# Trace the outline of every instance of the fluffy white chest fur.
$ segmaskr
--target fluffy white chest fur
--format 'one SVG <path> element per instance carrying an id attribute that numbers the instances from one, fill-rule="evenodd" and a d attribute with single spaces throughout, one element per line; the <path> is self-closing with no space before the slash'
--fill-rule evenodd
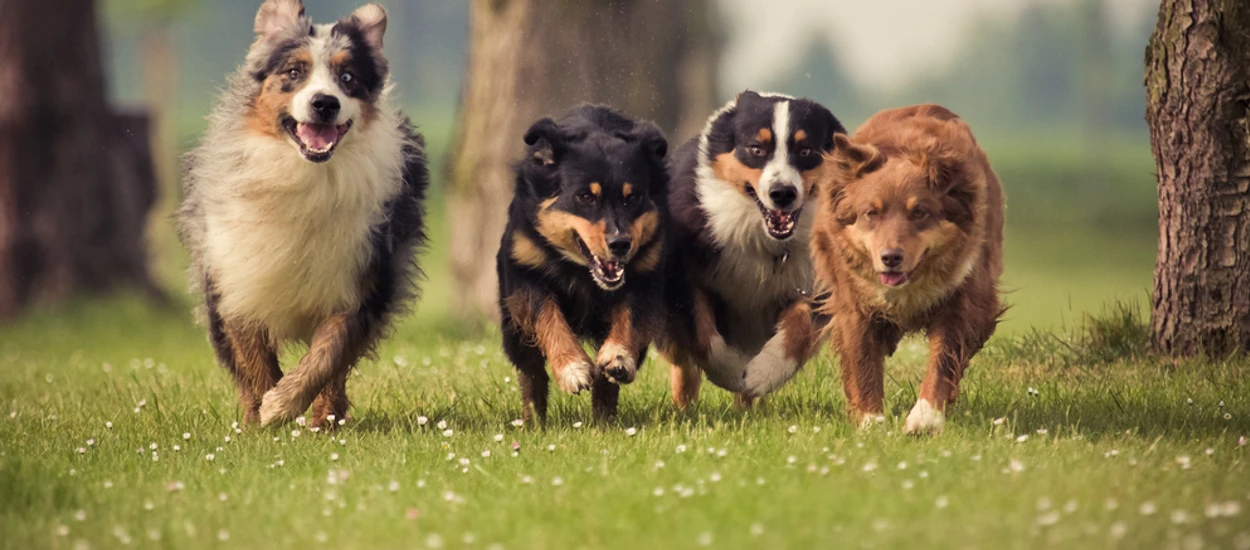
<path id="1" fill-rule="evenodd" d="M 809 256 L 809 240 L 813 213 L 807 212 L 800 216 L 794 235 L 786 241 L 777 241 L 767 234 L 758 208 L 753 201 L 713 175 L 709 166 L 700 166 L 697 186 L 701 205 L 707 216 L 708 229 L 723 251 L 703 283 L 728 300 L 734 311 L 730 320 L 729 343 L 748 353 L 755 353 L 773 333 L 779 310 L 792 300 L 799 290 L 810 293 L 813 282 L 813 271 Z"/>
<path id="2" fill-rule="evenodd" d="M 355 308 L 362 299 L 361 275 L 370 260 L 372 231 L 385 217 L 384 203 L 400 191 L 403 159 L 401 140 L 369 135 L 379 130 L 370 130 L 365 134 L 346 138 L 330 163 L 316 164 L 304 160 L 290 144 L 269 138 L 251 137 L 239 140 L 235 168 L 213 184 L 220 187 L 204 204 L 205 238 L 205 263 L 220 296 L 219 309 L 224 318 L 264 323 L 275 340 L 308 340 L 319 323 L 327 316 Z"/>

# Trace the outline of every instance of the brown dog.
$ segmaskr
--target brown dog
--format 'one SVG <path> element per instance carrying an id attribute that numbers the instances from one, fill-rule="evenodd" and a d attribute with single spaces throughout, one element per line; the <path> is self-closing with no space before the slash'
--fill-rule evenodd
<path id="1" fill-rule="evenodd" d="M 947 109 L 932 104 L 882 111 L 871 118 L 851 138 L 835 135 L 834 150 L 826 155 L 826 172 L 820 184 L 819 211 L 813 230 L 812 254 L 820 288 L 829 294 L 822 309 L 834 318 L 827 329 L 834 348 L 840 352 L 844 386 L 852 412 L 861 427 L 883 413 L 884 361 L 907 332 L 925 331 L 931 350 L 927 372 L 916 403 L 905 423 L 907 433 L 937 432 L 943 427 L 945 407 L 956 399 L 961 379 L 969 361 L 993 333 L 1002 312 L 996 284 L 1001 273 L 1004 198 L 999 183 L 968 125 Z"/>

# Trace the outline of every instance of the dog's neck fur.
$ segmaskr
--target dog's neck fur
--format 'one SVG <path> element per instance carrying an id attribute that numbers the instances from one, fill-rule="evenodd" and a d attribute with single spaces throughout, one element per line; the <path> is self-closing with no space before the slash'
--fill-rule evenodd
<path id="1" fill-rule="evenodd" d="M 197 158 L 197 185 L 218 189 L 202 194 L 205 226 L 204 267 L 220 295 L 220 311 L 223 317 L 264 324 L 276 340 L 308 340 L 317 324 L 327 316 L 358 307 L 364 289 L 359 277 L 371 259 L 373 230 L 385 218 L 384 204 L 401 191 L 407 137 L 402 131 L 398 112 L 390 106 L 385 91 L 377 103 L 376 119 L 356 126 L 345 138 L 330 161 L 320 164 L 308 162 L 287 139 L 258 135 L 246 129 L 238 105 L 224 101 L 215 112 Z"/>

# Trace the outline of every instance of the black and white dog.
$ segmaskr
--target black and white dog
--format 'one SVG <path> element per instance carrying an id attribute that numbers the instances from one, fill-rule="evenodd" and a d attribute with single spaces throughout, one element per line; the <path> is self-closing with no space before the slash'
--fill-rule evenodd
<path id="1" fill-rule="evenodd" d="M 234 376 L 247 420 L 264 424 L 292 420 L 315 402 L 312 426 L 344 421 L 349 404 L 345 390 L 346 377 L 355 363 L 374 349 L 392 318 L 415 293 L 419 272 L 414 256 L 424 243 L 423 204 L 428 178 L 423 139 L 389 100 L 387 59 L 382 55 L 387 12 L 376 4 L 367 4 L 337 23 L 316 25 L 305 15 L 301 0 L 266 0 L 255 17 L 255 38 L 244 63 L 230 78 L 211 115 L 208 130 L 186 161 L 185 198 L 179 214 L 180 236 L 192 255 L 191 284 L 205 294 L 205 319 L 218 362 Z M 296 369 L 284 377 L 277 360 L 279 346 L 290 341 L 310 346 Z"/>
<path id="2" fill-rule="evenodd" d="M 810 100 L 746 91 L 711 116 L 703 132 L 675 154 L 670 197 L 674 235 L 666 301 L 672 309 L 668 329 L 659 342 L 661 352 L 673 366 L 672 391 L 676 405 L 684 408 L 698 397 L 702 370 L 714 384 L 747 397 L 763 395 L 788 380 L 808 358 L 818 338 L 811 303 L 813 275 L 808 249 L 812 217 L 803 213 L 818 178 L 823 154 L 832 149 L 833 135 L 846 130 L 828 109 Z"/>

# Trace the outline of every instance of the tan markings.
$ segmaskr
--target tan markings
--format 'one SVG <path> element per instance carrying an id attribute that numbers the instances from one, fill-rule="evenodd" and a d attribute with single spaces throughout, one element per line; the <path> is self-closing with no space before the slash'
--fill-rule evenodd
<path id="1" fill-rule="evenodd" d="M 298 85 L 284 93 L 283 88 L 288 81 L 287 71 L 300 65 L 307 68 L 312 64 L 312 54 L 306 49 L 301 49 L 292 53 L 288 64 L 282 69 L 268 76 L 261 84 L 261 90 L 246 115 L 245 127 L 258 135 L 280 139 L 285 137 L 284 131 L 279 122 L 279 117 L 288 107 L 292 98 L 299 90 Z"/>
<path id="2" fill-rule="evenodd" d="M 544 208 L 538 215 L 537 230 L 547 241 L 563 252 L 572 260 L 582 265 L 586 263 L 575 239 L 580 238 L 593 255 L 603 258 L 611 257 L 607 252 L 605 236 L 605 222 L 592 223 L 584 218 L 566 212 Z"/>
<path id="3" fill-rule="evenodd" d="M 907 199 L 905 206 L 906 211 L 910 212 L 915 209 L 919 201 L 918 197 L 914 196 Z"/>
<path id="4" fill-rule="evenodd" d="M 806 301 L 800 301 L 793 304 L 783 311 L 779 318 L 778 327 L 779 332 L 784 331 L 784 350 L 786 358 L 790 359 L 798 363 L 803 363 L 809 358 L 813 350 L 816 339 L 815 328 L 812 321 L 812 308 Z"/>
<path id="5" fill-rule="evenodd" d="M 347 50 L 338 52 L 331 56 L 330 61 L 331 66 L 337 68 L 347 64 L 351 59 L 351 53 Z"/>
<path id="6" fill-rule="evenodd" d="M 758 184 L 763 170 L 750 168 L 737 159 L 731 151 L 717 156 L 712 163 L 713 172 L 717 178 L 730 184 L 733 188 L 746 195 L 744 184 L 751 186 L 753 190 L 758 190 Z"/>
<path id="7" fill-rule="evenodd" d="M 671 392 L 674 403 L 679 409 L 683 410 L 687 408 L 697 400 L 700 390 L 702 379 L 702 371 L 696 367 L 673 364 L 671 368 Z"/>
<path id="8" fill-rule="evenodd" d="M 879 199 L 874 199 L 871 203 L 872 208 L 876 210 L 880 214 L 884 209 L 884 203 Z"/>
<path id="9" fill-rule="evenodd" d="M 651 272 L 657 268 L 663 256 L 664 247 L 662 243 L 657 243 L 650 248 L 642 255 L 634 259 L 632 264 L 637 272 Z"/>
<path id="10" fill-rule="evenodd" d="M 549 298 L 542 305 L 533 325 L 534 337 L 539 347 L 555 372 L 567 365 L 581 361 L 589 363 L 589 359 L 576 336 L 573 332 L 565 317 L 553 300 Z"/>
<path id="11" fill-rule="evenodd" d="M 632 224 L 630 230 L 631 236 L 635 244 L 635 250 L 639 249 L 652 241 L 656 234 L 658 227 L 658 211 L 652 210 L 636 218 Z"/>
<path id="12" fill-rule="evenodd" d="M 602 185 L 599 183 L 591 183 L 589 186 L 590 190 L 596 197 L 600 197 L 602 194 Z"/>
<path id="13" fill-rule="evenodd" d="M 772 141 L 773 135 L 771 130 L 767 128 L 761 128 L 757 134 L 757 138 L 759 141 L 767 143 Z"/>
<path id="14" fill-rule="evenodd" d="M 635 356 L 641 353 L 651 342 L 652 336 L 644 330 L 640 330 L 634 326 L 633 311 L 627 302 L 619 306 L 612 312 L 610 330 L 604 344 L 615 343 L 626 348 Z"/>
<path id="15" fill-rule="evenodd" d="M 794 139 L 796 143 L 805 141 L 808 137 L 805 130 L 798 130 L 794 135 Z"/>
<path id="16" fill-rule="evenodd" d="M 513 236 L 513 245 L 511 250 L 511 254 L 512 259 L 521 264 L 533 268 L 540 268 L 547 264 L 548 260 L 546 252 L 530 238 L 523 234 L 516 232 Z"/>
<path id="17" fill-rule="evenodd" d="M 260 412 L 262 424 L 292 420 L 304 412 L 326 385 L 334 379 L 345 374 L 368 349 L 368 335 L 353 317 L 346 314 L 341 314 L 326 319 L 315 331 L 307 353 L 301 359 L 297 368 L 282 378 L 274 388 L 265 394 Z"/>
<path id="18" fill-rule="evenodd" d="M 263 395 L 275 386 L 282 375 L 275 350 L 263 327 L 227 322 L 224 326 L 225 333 L 230 342 L 234 357 L 234 367 L 233 374 L 240 393 L 240 399 L 244 409 L 245 422 L 251 425 L 260 421 L 259 410 Z"/>
<path id="19" fill-rule="evenodd" d="M 632 184 L 628 183 L 624 183 L 622 191 L 622 196 L 627 198 L 631 196 L 633 191 Z"/>

